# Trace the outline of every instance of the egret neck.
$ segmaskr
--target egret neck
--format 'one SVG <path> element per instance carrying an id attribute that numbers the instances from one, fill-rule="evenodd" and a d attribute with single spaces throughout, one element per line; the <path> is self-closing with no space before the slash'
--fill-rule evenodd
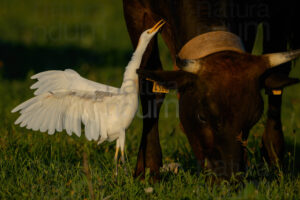
<path id="1" fill-rule="evenodd" d="M 150 41 L 145 41 L 141 39 L 140 40 L 136 49 L 132 56 L 132 57 L 125 70 L 124 75 L 123 81 L 121 86 L 121 90 L 122 92 L 131 93 L 136 93 L 137 95 L 138 89 L 138 76 L 136 72 L 136 71 L 139 67 L 141 63 L 143 55 L 146 50 L 147 46 Z"/>

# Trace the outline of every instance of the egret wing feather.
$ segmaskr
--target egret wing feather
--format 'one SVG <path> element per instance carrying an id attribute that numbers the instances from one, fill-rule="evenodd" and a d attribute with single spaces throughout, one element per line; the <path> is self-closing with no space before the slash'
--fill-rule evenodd
<path id="1" fill-rule="evenodd" d="M 15 112 L 20 111 L 20 117 L 16 120 L 16 124 L 21 124 L 21 126 L 27 126 L 27 128 L 44 132 L 48 131 L 48 134 L 54 134 L 55 130 L 60 132 L 63 128 L 70 135 L 74 132 L 77 136 L 81 136 L 81 123 L 85 124 L 85 135 L 88 140 L 98 140 L 102 135 L 107 139 L 107 132 L 103 133 L 104 129 L 98 124 L 104 124 L 101 120 L 103 121 L 102 110 L 97 108 L 105 107 L 106 102 L 105 97 L 111 97 L 117 94 L 99 91 L 94 92 L 73 90 L 74 91 L 62 90 L 44 93 L 36 96 L 16 107 L 13 111 Z"/>
<path id="2" fill-rule="evenodd" d="M 31 77 L 33 79 L 38 79 L 38 81 L 29 88 L 37 90 L 33 94 L 38 95 L 51 91 L 63 90 L 67 90 L 90 91 L 88 92 L 99 91 L 113 93 L 119 93 L 120 89 L 118 88 L 99 83 L 92 81 L 89 80 L 82 77 L 75 71 L 71 69 L 67 69 L 63 71 L 57 70 L 53 70 L 39 73 Z"/>

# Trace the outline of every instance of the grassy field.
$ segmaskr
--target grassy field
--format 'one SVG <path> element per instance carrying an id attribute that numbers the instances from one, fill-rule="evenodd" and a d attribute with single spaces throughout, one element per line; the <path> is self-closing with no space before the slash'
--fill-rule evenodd
<path id="1" fill-rule="evenodd" d="M 253 129 L 248 144 L 250 163 L 250 168 L 241 182 L 225 181 L 218 185 L 211 185 L 205 181 L 205 174 L 200 172 L 188 142 L 179 127 L 177 98 L 174 92 L 169 93 L 160 114 L 160 136 L 164 163 L 178 162 L 182 164 L 182 169 L 176 174 L 166 172 L 162 173 L 162 181 L 154 184 L 134 179 L 131 174 L 134 170 L 142 129 L 142 122 L 140 109 L 137 116 L 127 132 L 126 139 L 126 155 L 128 174 L 121 170 L 118 179 L 113 178 L 114 165 L 113 158 L 115 147 L 115 143 L 105 143 L 99 146 L 94 142 L 88 142 L 83 136 L 79 138 L 74 136 L 70 137 L 64 132 L 50 136 L 45 133 L 32 131 L 13 125 L 18 115 L 9 112 L 16 106 L 33 95 L 29 87 L 33 82 L 29 77 L 35 73 L 43 70 L 71 68 L 75 69 L 83 76 L 92 80 L 116 86 L 120 86 L 122 74 L 131 54 L 132 50 L 122 14 L 122 8 L 121 1 L 114 1 L 104 0 L 100 1 L 90 0 L 85 1 L 75 0 L 71 2 L 64 0 L 49 0 L 41 1 L 29 0 L 22 2 L 15 0 L 0 0 L 0 7 L 0 168 L 0 199 L 92 199 L 92 192 L 95 199 L 299 199 L 300 187 L 300 177 L 299 173 L 300 161 L 297 157 L 300 152 L 300 84 L 286 89 L 284 95 L 282 119 L 287 149 L 285 157 L 286 168 L 282 170 L 273 170 L 261 164 L 259 150 L 266 114 Z M 172 68 L 168 53 L 160 40 L 161 58 L 167 70 Z M 300 78 L 300 62 L 293 68 L 291 76 Z M 146 193 L 144 188 L 153 187 L 153 193 Z M 90 172 L 90 176 L 84 171 L 88 168 Z M 89 187 L 93 189 L 91 193 Z"/>

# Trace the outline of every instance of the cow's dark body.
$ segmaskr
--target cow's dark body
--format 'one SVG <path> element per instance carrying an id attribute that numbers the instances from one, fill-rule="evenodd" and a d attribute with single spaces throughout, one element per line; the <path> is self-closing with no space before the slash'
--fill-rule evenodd
<path id="1" fill-rule="evenodd" d="M 255 26 L 262 21 L 266 22 L 266 34 L 264 48 L 264 52 L 282 51 L 286 50 L 287 40 L 291 38 L 290 33 L 296 33 L 290 21 L 293 6 L 290 5 L 286 6 L 278 5 L 270 0 L 261 1 L 255 0 L 242 4 L 235 4 L 240 1 L 210 0 L 123 0 L 124 8 L 124 13 L 129 33 L 134 47 L 137 45 L 139 36 L 143 31 L 151 26 L 162 18 L 166 20 L 167 22 L 162 31 L 162 36 L 170 51 L 175 64 L 175 57 L 184 44 L 191 39 L 196 36 L 207 32 L 220 30 L 233 32 L 240 35 L 244 43 L 246 50 L 250 52 L 253 44 L 256 31 Z M 141 99 L 144 116 L 142 141 L 139 149 L 137 165 L 135 175 L 143 175 L 146 168 L 150 168 L 151 174 L 158 175 L 159 169 L 162 164 L 162 157 L 158 131 L 158 120 L 159 110 L 164 98 L 163 94 L 153 94 L 150 90 L 149 82 L 141 81 Z M 269 102 L 269 106 L 268 119 L 265 132 L 263 136 L 263 152 L 269 161 L 274 162 L 282 157 L 284 144 L 280 118 L 281 96 L 276 96 L 270 95 Z M 210 138 L 198 138 L 197 128 L 189 130 L 186 130 L 189 141 L 198 160 L 202 162 L 208 156 L 216 157 L 215 159 L 226 160 L 226 156 L 217 155 L 217 153 L 205 151 L 206 145 L 210 145 Z M 155 38 L 149 45 L 142 62 L 141 68 L 154 70 L 158 69 L 162 69 L 158 51 L 157 41 Z M 243 146 L 239 144 L 235 149 L 235 143 L 230 142 L 233 138 L 227 136 L 216 139 L 229 142 L 223 144 L 228 146 L 224 148 L 230 156 L 243 158 Z M 250 109 L 251 116 L 259 116 L 252 120 L 244 119 L 250 124 L 242 124 L 244 128 L 242 138 L 247 139 L 249 130 L 260 117 L 262 107 Z M 224 172 L 228 175 L 233 171 L 243 170 L 244 166 L 242 159 L 236 159 L 237 163 L 237 167 Z M 181 118 L 182 123 L 189 124 L 187 127 L 198 127 L 190 120 L 184 123 L 185 117 Z M 289 74 L 289 68 L 282 68 L 279 72 Z M 188 93 L 179 101 L 184 101 L 189 97 Z M 180 109 L 188 113 L 189 107 Z M 257 102 L 262 101 L 260 97 L 255 97 Z M 295 40 L 291 43 L 298 45 Z M 241 149 L 241 151 L 236 151 L 236 148 Z M 247 110 L 244 115 L 248 115 Z M 234 151 L 236 155 L 231 155 Z M 206 141 L 205 144 L 200 141 Z M 238 98 L 235 103 L 239 102 Z M 274 154 L 273 148 L 277 155 Z"/>

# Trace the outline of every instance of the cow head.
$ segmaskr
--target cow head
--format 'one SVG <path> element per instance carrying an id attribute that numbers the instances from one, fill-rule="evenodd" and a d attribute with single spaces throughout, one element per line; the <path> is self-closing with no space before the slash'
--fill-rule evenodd
<path id="1" fill-rule="evenodd" d="M 272 80 L 263 76 L 269 69 L 291 60 L 300 55 L 300 50 L 292 51 L 293 52 L 269 54 L 258 56 L 245 53 L 230 51 L 226 51 L 215 53 L 200 59 L 192 60 L 183 60 L 177 59 L 176 63 L 180 70 L 176 71 L 149 71 L 141 69 L 137 71 L 140 77 L 153 79 L 168 88 L 177 89 L 180 95 L 179 100 L 180 121 L 196 156 L 201 165 L 211 169 L 221 176 L 229 177 L 233 171 L 244 171 L 244 149 L 243 140 L 247 139 L 249 131 L 260 118 L 263 111 L 263 102 L 260 91 L 264 87 L 272 89 L 278 89 L 298 82 L 298 79 L 284 78 L 279 78 Z"/>

